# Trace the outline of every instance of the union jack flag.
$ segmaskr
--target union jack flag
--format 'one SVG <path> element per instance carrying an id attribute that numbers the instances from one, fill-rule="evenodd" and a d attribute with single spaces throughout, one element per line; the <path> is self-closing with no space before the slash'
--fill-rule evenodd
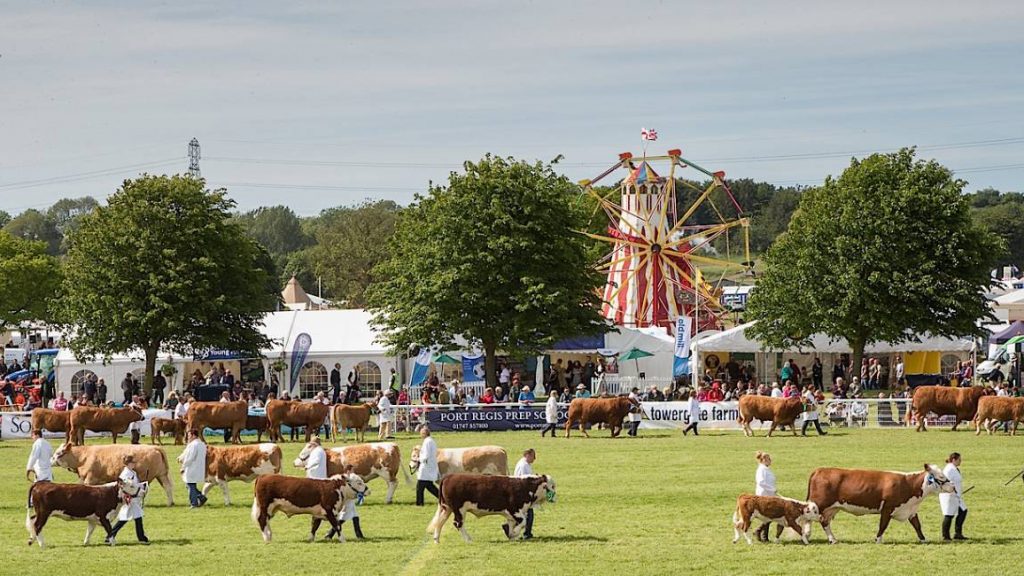
<path id="1" fill-rule="evenodd" d="M 641 134 L 642 140 L 649 141 L 657 141 L 657 133 L 655 129 L 642 128 Z"/>

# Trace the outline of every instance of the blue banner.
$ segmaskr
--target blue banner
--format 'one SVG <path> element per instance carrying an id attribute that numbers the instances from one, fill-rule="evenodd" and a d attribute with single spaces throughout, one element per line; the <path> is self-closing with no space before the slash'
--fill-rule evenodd
<path id="1" fill-rule="evenodd" d="M 426 414 L 427 421 L 432 431 L 489 431 L 534 430 L 542 429 L 546 425 L 544 405 L 533 407 L 498 407 L 467 410 L 461 409 L 431 409 Z M 558 414 L 559 429 L 564 429 L 568 408 L 560 406 Z"/>
<path id="2" fill-rule="evenodd" d="M 421 385 L 426 381 L 428 374 L 428 370 L 431 363 L 432 351 L 426 347 L 422 347 L 417 357 L 410 377 L 409 388 Z"/>
<path id="3" fill-rule="evenodd" d="M 690 348 L 691 319 L 686 316 L 682 316 L 677 319 L 676 328 L 676 337 L 673 368 L 673 375 L 676 377 L 688 374 L 690 373 L 689 363 Z"/>
<path id="4" fill-rule="evenodd" d="M 462 366 L 463 382 L 469 383 L 474 382 L 481 382 L 485 380 L 485 365 L 484 363 L 485 357 L 482 353 L 475 356 L 468 355 L 463 355 L 462 360 Z"/>
<path id="5" fill-rule="evenodd" d="M 291 356 L 291 364 L 289 388 L 292 394 L 297 393 L 297 387 L 299 374 L 307 356 L 311 345 L 311 336 L 307 333 L 301 333 L 295 339 Z"/>

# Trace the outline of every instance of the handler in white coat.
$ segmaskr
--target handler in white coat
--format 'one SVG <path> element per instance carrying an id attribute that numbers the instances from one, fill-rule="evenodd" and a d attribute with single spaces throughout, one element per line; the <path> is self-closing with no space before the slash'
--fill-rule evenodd
<path id="1" fill-rule="evenodd" d="M 641 422 L 642 416 L 639 410 L 633 405 L 627 416 L 629 424 L 629 429 L 627 433 L 630 436 L 636 437 L 637 435 L 638 428 Z M 628 396 L 629 400 L 638 404 L 640 401 L 638 387 L 633 387 Z"/>
<path id="2" fill-rule="evenodd" d="M 312 479 L 327 479 L 327 457 L 325 452 L 318 437 L 314 437 L 310 443 L 314 445 L 305 464 L 306 477 Z"/>
<path id="3" fill-rule="evenodd" d="M 431 435 L 430 428 L 425 424 L 420 427 L 420 434 L 422 441 L 420 447 L 417 474 L 416 506 L 424 506 L 424 490 L 429 492 L 439 499 L 439 493 L 434 483 L 439 480 L 440 475 L 437 461 L 438 451 L 437 445 Z"/>
<path id="4" fill-rule="evenodd" d="M 200 439 L 197 430 L 189 430 L 188 435 L 189 442 L 185 449 L 178 459 L 182 466 L 181 473 L 189 493 L 190 508 L 198 508 L 206 504 L 208 498 L 200 492 L 197 484 L 206 481 L 207 445 Z"/>
<path id="5" fill-rule="evenodd" d="M 555 437 L 558 420 L 558 392 L 553 388 L 549 393 L 545 406 L 545 426 L 542 430 L 541 436 L 544 437 L 549 430 L 553 439 Z"/>
<path id="6" fill-rule="evenodd" d="M 946 460 L 947 464 L 942 471 L 955 488 L 955 493 L 939 493 L 940 508 L 944 516 L 942 527 L 943 540 L 950 541 L 950 528 L 955 517 L 955 534 L 952 539 L 959 540 L 968 540 L 963 534 L 963 525 L 967 515 L 967 509 L 963 496 L 962 476 L 959 469 L 961 462 L 961 455 L 955 451 Z"/>
<path id="7" fill-rule="evenodd" d="M 52 456 L 52 447 L 43 437 L 42 430 L 34 429 L 32 432 L 33 443 L 26 467 L 26 479 L 32 480 L 31 474 L 34 474 L 34 482 L 52 481 L 53 477 L 51 462 Z"/>
<path id="8" fill-rule="evenodd" d="M 137 497 L 126 497 L 118 512 L 118 521 L 113 527 L 112 531 L 105 541 L 112 545 L 119 530 L 130 520 L 134 521 L 136 533 L 139 543 L 148 544 L 149 540 L 145 533 L 143 525 L 143 499 L 141 495 Z M 144 493 L 144 483 L 140 482 L 138 475 L 135 471 L 136 463 L 133 455 L 127 453 L 122 459 L 124 467 L 118 479 L 124 484 L 124 494 L 135 494 Z"/>
<path id="9" fill-rule="evenodd" d="M 774 473 L 771 469 L 772 460 L 770 454 L 765 452 L 757 451 L 755 457 L 758 463 L 755 475 L 755 496 L 777 496 L 776 477 Z M 756 530 L 756 535 L 760 541 L 767 542 L 769 534 L 770 522 L 765 522 Z M 779 532 L 781 535 L 781 528 Z"/>
<path id="10" fill-rule="evenodd" d="M 387 392 L 378 392 L 378 398 L 376 402 L 378 413 L 378 418 L 379 428 L 378 439 L 382 441 L 387 440 L 391 435 L 391 428 L 394 417 L 394 411 Z"/>

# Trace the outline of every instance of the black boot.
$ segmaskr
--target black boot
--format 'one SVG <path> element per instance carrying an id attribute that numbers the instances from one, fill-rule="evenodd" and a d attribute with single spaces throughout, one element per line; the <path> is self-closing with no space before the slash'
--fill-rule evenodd
<path id="1" fill-rule="evenodd" d="M 149 540 L 145 533 L 143 525 L 143 518 L 138 518 L 134 520 L 135 525 L 135 529 L 138 541 L 143 544 L 149 544 Z"/>
<path id="2" fill-rule="evenodd" d="M 967 515 L 968 510 L 960 509 L 956 517 L 955 526 L 955 531 L 954 540 L 968 540 L 963 534 L 963 525 Z"/>
<path id="3" fill-rule="evenodd" d="M 354 530 L 355 535 L 357 539 L 365 539 L 360 526 L 360 520 L 358 516 L 352 517 L 352 523 Z"/>
<path id="4" fill-rule="evenodd" d="M 802 425 L 801 431 L 801 435 L 806 437 L 806 431 L 810 422 L 809 420 L 805 420 Z"/>
<path id="5" fill-rule="evenodd" d="M 822 428 L 818 420 L 815 420 L 814 423 L 816 430 L 817 431 L 819 435 L 827 435 L 827 434 Z"/>
<path id="6" fill-rule="evenodd" d="M 950 529 L 954 518 L 953 516 L 944 516 L 942 523 L 942 537 L 944 541 L 951 541 L 950 533 Z"/>
<path id="7" fill-rule="evenodd" d="M 132 430 L 131 433 L 131 444 L 139 444 L 140 442 L 140 432 L 137 430 Z"/>

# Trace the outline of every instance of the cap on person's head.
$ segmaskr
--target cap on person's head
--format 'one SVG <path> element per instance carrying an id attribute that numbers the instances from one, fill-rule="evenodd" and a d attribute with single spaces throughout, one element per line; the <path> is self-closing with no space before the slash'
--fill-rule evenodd
<path id="1" fill-rule="evenodd" d="M 523 385 L 525 386 L 522 386 L 521 390 L 525 392 L 530 390 L 529 386 Z"/>
<path id="2" fill-rule="evenodd" d="M 585 389 L 585 385 L 581 383 L 577 387 L 578 390 L 583 390 Z"/>

